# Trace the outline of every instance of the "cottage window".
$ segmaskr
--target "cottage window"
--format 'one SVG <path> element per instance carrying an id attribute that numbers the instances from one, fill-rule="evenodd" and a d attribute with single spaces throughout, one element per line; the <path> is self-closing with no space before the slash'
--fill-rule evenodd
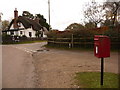
<path id="1" fill-rule="evenodd" d="M 9 33 L 12 35 L 14 35 L 14 32 L 12 31 Z"/>
<path id="2" fill-rule="evenodd" d="M 29 32 L 29 37 L 32 37 L 32 32 Z"/>
<path id="3" fill-rule="evenodd" d="M 21 27 L 21 23 L 18 23 L 18 26 Z"/>
<path id="4" fill-rule="evenodd" d="M 20 32 L 21 36 L 23 33 L 21 30 Z"/>

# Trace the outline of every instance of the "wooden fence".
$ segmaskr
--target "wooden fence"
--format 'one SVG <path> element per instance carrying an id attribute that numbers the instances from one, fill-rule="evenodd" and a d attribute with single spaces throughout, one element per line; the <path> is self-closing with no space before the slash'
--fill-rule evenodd
<path id="1" fill-rule="evenodd" d="M 71 37 L 73 38 L 48 38 L 48 45 L 56 46 L 63 47 L 63 46 L 71 48 L 76 47 L 88 47 L 93 48 L 94 44 L 94 38 L 92 37 L 86 37 L 82 38 L 84 37 L 79 38 L 75 38 Z M 120 44 L 120 41 L 118 37 L 114 37 L 110 38 L 111 40 L 111 47 L 116 47 L 117 49 Z"/>

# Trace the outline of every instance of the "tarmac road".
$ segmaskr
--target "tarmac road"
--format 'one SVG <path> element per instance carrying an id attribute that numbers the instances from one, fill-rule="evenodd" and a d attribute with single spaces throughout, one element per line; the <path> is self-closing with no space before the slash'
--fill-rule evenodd
<path id="1" fill-rule="evenodd" d="M 35 87 L 34 78 L 34 65 L 32 63 L 32 58 L 31 54 L 28 53 L 23 51 L 11 46 L 2 46 L 2 50 L 3 48 L 2 52 L 3 56 L 2 65 L 2 88 L 33 88 Z"/>
<path id="2" fill-rule="evenodd" d="M 37 52 L 36 50 L 42 49 L 42 46 L 47 43 L 45 42 L 40 42 L 42 43 L 25 44 L 7 45 L 3 45 L 2 48 L 2 88 L 35 88 L 36 86 L 36 80 L 35 76 L 36 77 L 35 73 L 34 69 L 35 71 L 35 65 L 34 67 L 33 60 L 34 60 L 32 56 L 33 54 L 33 53 Z"/>

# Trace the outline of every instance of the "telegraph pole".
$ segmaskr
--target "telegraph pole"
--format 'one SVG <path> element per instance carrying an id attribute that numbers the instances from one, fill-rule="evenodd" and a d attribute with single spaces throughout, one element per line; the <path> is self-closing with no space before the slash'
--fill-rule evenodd
<path id="1" fill-rule="evenodd" d="M 48 10 L 49 22 L 49 31 L 50 29 L 50 0 L 48 0 Z"/>

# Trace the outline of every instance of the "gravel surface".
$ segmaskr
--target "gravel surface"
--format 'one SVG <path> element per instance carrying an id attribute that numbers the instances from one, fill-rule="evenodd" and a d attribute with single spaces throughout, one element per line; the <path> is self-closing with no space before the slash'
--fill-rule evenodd
<path id="1" fill-rule="evenodd" d="M 74 77 L 76 72 L 100 72 L 100 59 L 96 58 L 94 55 L 93 51 L 73 51 L 59 50 L 51 49 L 48 51 L 42 51 L 37 53 L 33 55 L 35 67 L 35 69 L 37 76 L 37 88 L 77 88 L 77 86 L 75 84 Z M 118 53 L 116 52 L 112 52 L 110 58 L 106 58 L 105 61 L 105 72 L 109 72 L 118 73 Z"/>

